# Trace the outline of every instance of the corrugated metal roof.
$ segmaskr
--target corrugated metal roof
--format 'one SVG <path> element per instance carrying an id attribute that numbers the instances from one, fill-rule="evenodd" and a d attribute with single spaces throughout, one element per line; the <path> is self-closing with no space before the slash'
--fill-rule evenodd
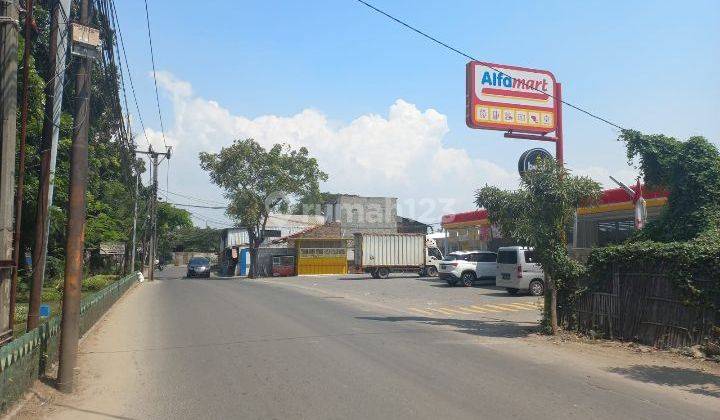
<path id="1" fill-rule="evenodd" d="M 300 215 L 278 214 L 270 214 L 267 221 L 266 230 L 279 231 L 281 238 L 289 236 L 324 224 L 326 218 L 322 215 Z M 221 249 L 237 246 L 245 246 L 249 244 L 249 236 L 247 230 L 243 228 L 229 228 L 223 230 L 221 240 Z M 266 243 L 277 238 L 266 238 Z"/>

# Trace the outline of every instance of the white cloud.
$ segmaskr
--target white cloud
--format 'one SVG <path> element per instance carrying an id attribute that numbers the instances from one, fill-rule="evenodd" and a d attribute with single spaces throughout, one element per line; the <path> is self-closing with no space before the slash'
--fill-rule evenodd
<path id="1" fill-rule="evenodd" d="M 233 114 L 216 102 L 196 95 L 190 84 L 167 72 L 157 72 L 157 79 L 160 86 L 171 95 L 173 107 L 173 123 L 166 134 L 166 141 L 175 148 L 171 172 L 170 189 L 217 200 L 222 193 L 211 184 L 207 175 L 199 168 L 197 156 L 200 151 L 215 152 L 239 138 L 253 138 L 266 147 L 281 142 L 296 147 L 305 146 L 329 175 L 329 180 L 322 188 L 329 191 L 374 196 L 391 196 L 399 198 L 399 213 L 431 222 L 438 222 L 442 213 L 473 210 L 474 189 L 487 184 L 511 188 L 517 187 L 518 177 L 514 170 L 509 170 L 495 162 L 473 157 L 464 149 L 448 147 L 444 141 L 449 132 L 446 116 L 433 109 L 422 110 L 400 98 L 390 105 L 386 115 L 369 114 L 359 116 L 346 124 L 331 123 L 323 112 L 309 108 L 290 116 L 267 115 L 251 118 Z M 578 173 L 588 174 L 607 185 L 607 170 L 594 166 Z M 147 134 L 155 146 L 162 145 L 161 133 L 148 129 Z M 620 177 L 625 181 L 628 174 L 620 173 Z"/>

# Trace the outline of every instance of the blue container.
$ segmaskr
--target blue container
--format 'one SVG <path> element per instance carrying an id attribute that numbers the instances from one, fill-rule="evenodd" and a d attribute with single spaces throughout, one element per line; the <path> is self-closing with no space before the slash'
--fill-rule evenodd
<path id="1" fill-rule="evenodd" d="M 247 276 L 249 272 L 250 259 L 249 256 L 249 248 L 244 248 L 240 250 L 239 261 L 239 270 L 238 275 L 243 276 Z"/>

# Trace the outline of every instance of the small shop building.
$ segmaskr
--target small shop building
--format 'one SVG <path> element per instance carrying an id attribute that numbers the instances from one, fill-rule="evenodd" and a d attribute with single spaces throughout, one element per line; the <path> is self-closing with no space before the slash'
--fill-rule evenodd
<path id="1" fill-rule="evenodd" d="M 313 227 L 285 238 L 289 247 L 295 249 L 296 274 L 301 275 L 338 274 L 347 274 L 348 270 L 347 253 L 347 239 L 342 238 L 340 222 L 331 222 L 326 224 Z"/>

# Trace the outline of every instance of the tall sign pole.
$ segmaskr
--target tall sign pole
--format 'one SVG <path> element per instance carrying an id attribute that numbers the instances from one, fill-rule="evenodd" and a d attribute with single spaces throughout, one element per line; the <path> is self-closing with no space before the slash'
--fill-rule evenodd
<path id="1" fill-rule="evenodd" d="M 41 162 L 35 224 L 35 246 L 33 256 L 34 266 L 27 321 L 27 331 L 33 330 L 38 324 L 41 299 L 42 285 L 44 280 L 50 224 L 50 209 L 53 200 L 54 182 L 62 101 L 65 77 L 65 67 L 69 27 L 67 18 L 69 14 L 70 0 L 57 0 L 53 2 L 50 42 L 50 58 L 49 69 L 46 79 L 46 98 L 42 137 L 41 156 Z"/>
<path id="2" fill-rule="evenodd" d="M 10 316 L 10 288 L 13 270 L 12 249 L 12 242 L 14 213 L 13 202 L 15 178 L 15 171 L 17 105 L 17 59 L 19 22 L 17 0 L 0 2 L 0 151 L 0 332 L 0 345 L 12 339 L 12 326 L 13 320 Z"/>
<path id="3" fill-rule="evenodd" d="M 467 124 L 470 128 L 505 131 L 504 137 L 509 138 L 555 142 L 555 161 L 561 168 L 564 164 L 562 117 L 562 95 L 561 86 L 550 71 L 475 61 L 471 61 L 466 68 L 467 87 L 466 116 Z M 553 335 L 557 330 L 557 293 L 554 280 L 546 272 L 545 279 L 547 286 L 545 298 L 546 306 L 549 310 Z"/>
<path id="4" fill-rule="evenodd" d="M 555 110 L 556 118 L 555 138 L 556 154 L 556 160 L 559 166 L 564 166 L 564 155 L 563 132 L 562 109 L 562 91 L 561 83 L 556 83 L 555 88 L 555 102 L 556 112 Z"/>
<path id="5" fill-rule="evenodd" d="M 84 239 L 86 216 L 86 196 L 88 165 L 88 131 L 89 127 L 92 60 L 99 44 L 99 37 L 97 31 L 89 28 L 89 0 L 82 0 L 80 6 L 80 24 L 73 24 L 72 32 L 73 44 L 73 54 L 79 55 L 76 79 L 76 105 L 71 154 L 70 178 L 65 275 L 62 310 L 58 376 L 57 381 L 58 388 L 63 392 L 71 392 L 73 388 L 73 377 L 76 364 L 79 335 L 79 321 L 84 249 Z"/>

